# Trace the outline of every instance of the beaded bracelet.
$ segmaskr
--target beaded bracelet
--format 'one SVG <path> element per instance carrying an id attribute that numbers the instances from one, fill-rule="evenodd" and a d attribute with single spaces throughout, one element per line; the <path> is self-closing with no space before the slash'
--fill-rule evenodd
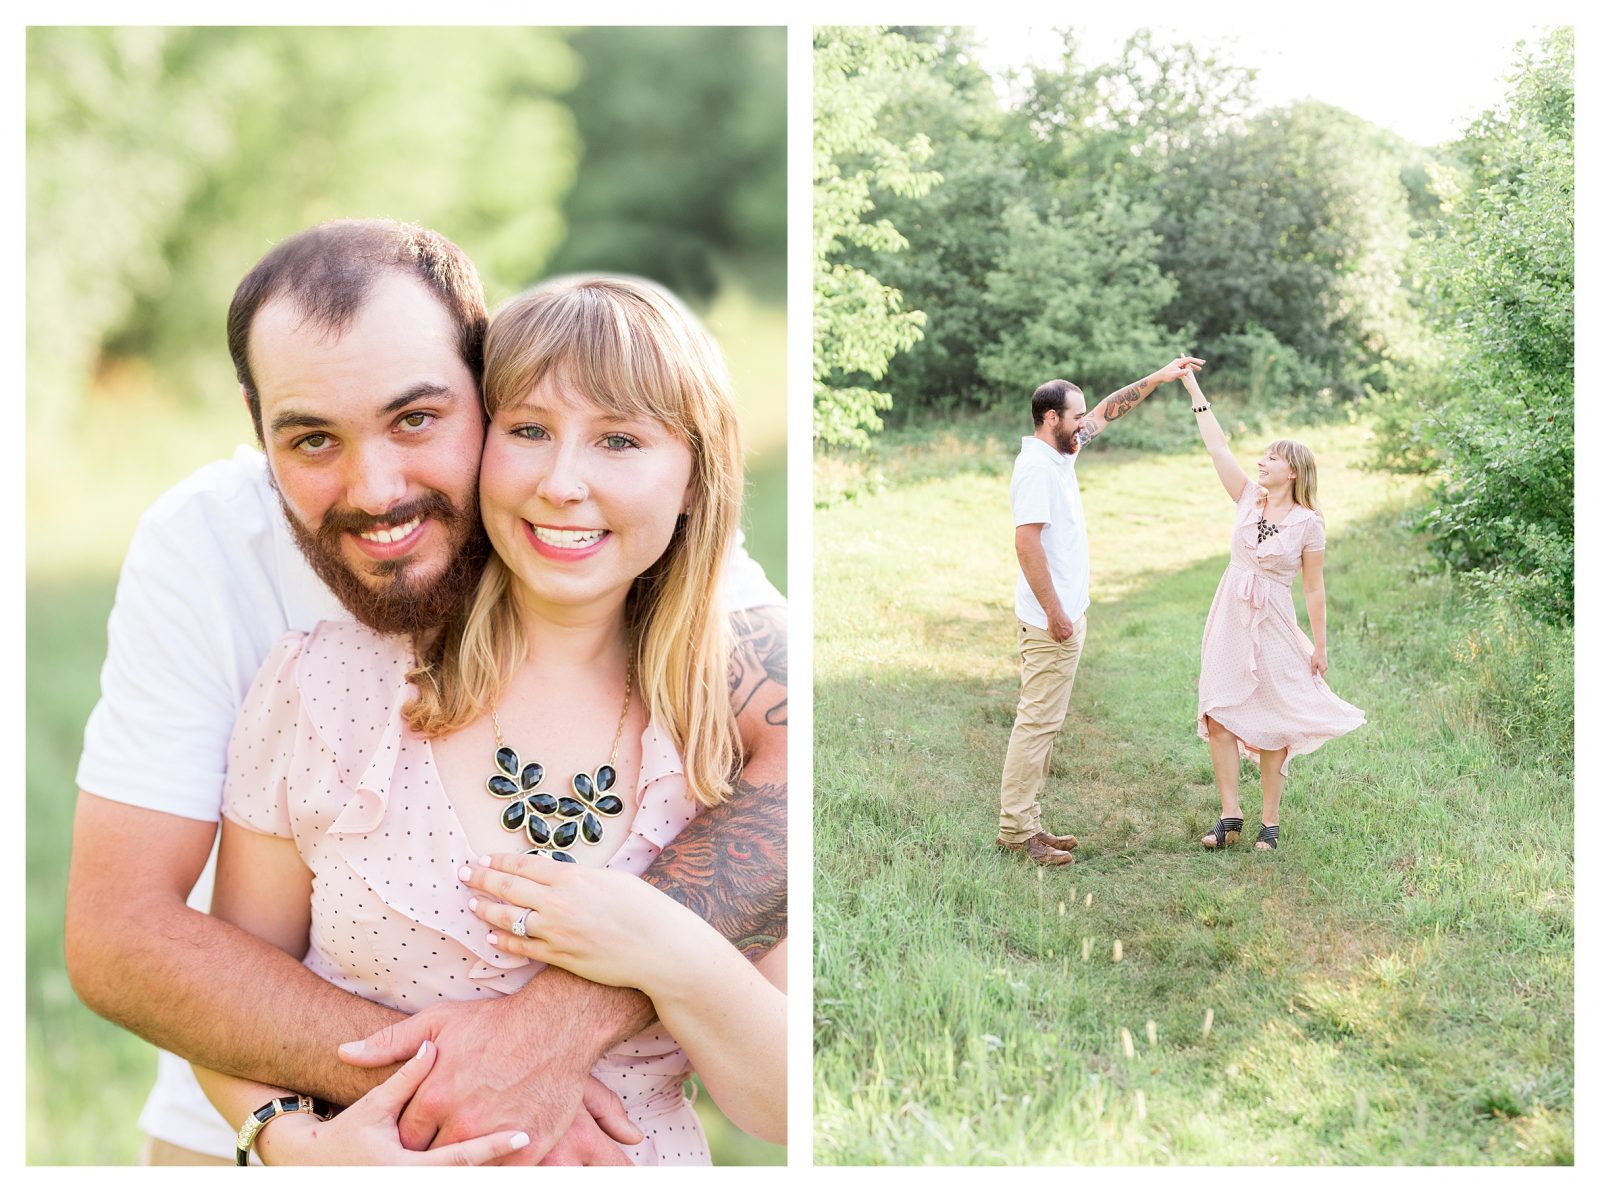
<path id="1" fill-rule="evenodd" d="M 1192 412 L 1196 414 L 1207 411 L 1211 408 L 1208 403 L 1200 406 L 1192 407 Z"/>

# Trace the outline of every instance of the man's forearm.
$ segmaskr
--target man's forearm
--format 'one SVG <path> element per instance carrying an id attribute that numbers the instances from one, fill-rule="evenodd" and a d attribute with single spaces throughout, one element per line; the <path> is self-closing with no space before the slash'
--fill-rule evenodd
<path id="1" fill-rule="evenodd" d="M 760 956 L 787 932 L 787 614 L 783 608 L 763 607 L 733 613 L 734 648 L 730 666 L 730 687 L 746 759 L 727 801 L 701 812 L 653 862 L 643 878 L 698 914 L 751 959 Z"/>
<path id="2" fill-rule="evenodd" d="M 645 872 L 644 878 L 707 921 L 752 960 L 761 955 L 787 933 L 787 863 L 786 780 L 762 781 L 748 763 L 726 802 L 702 812 L 668 845 Z"/>
<path id="3" fill-rule="evenodd" d="M 389 1073 L 366 1071 L 342 1064 L 336 1052 L 339 1042 L 364 1036 L 405 1015 L 343 991 L 315 975 L 296 959 L 244 931 L 183 904 L 154 898 L 129 904 L 123 922 L 68 926 L 74 941 L 74 974 L 80 993 L 93 1010 L 157 1045 L 204 1067 L 349 1104 Z"/>
<path id="4" fill-rule="evenodd" d="M 1077 434 L 1080 448 L 1099 434 L 1106 424 L 1123 416 L 1139 404 L 1162 383 L 1158 375 L 1152 374 L 1115 392 L 1102 400 L 1093 411 L 1080 422 Z"/>

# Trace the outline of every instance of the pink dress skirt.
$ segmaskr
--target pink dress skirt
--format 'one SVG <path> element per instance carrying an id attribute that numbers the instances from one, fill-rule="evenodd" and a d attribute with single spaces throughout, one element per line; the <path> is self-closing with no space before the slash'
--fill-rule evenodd
<path id="1" fill-rule="evenodd" d="M 1259 763 L 1259 751 L 1287 749 L 1281 771 L 1286 774 L 1289 760 L 1364 724 L 1364 712 L 1336 696 L 1323 679 L 1310 671 L 1313 644 L 1297 623 L 1291 587 L 1305 551 L 1325 550 L 1324 528 L 1319 514 L 1295 505 L 1274 534 L 1257 544 L 1257 523 L 1266 491 L 1248 481 L 1236 508 L 1230 559 L 1211 606 L 1202 640 L 1197 727 L 1200 738 L 1208 739 L 1207 716 L 1237 736 L 1241 754 Z"/>

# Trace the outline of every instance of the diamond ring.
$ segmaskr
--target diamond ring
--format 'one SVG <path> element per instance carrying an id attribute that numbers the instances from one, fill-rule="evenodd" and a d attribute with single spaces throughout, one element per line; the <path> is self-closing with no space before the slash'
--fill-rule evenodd
<path id="1" fill-rule="evenodd" d="M 523 910 L 521 914 L 514 922 L 511 929 L 513 934 L 519 937 L 526 938 L 528 933 L 526 923 L 527 917 L 531 912 L 531 908 Z"/>

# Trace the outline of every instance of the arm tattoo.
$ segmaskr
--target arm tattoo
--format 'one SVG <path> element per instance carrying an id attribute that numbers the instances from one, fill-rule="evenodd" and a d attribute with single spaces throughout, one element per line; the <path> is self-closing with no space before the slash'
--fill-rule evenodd
<path id="1" fill-rule="evenodd" d="M 741 716 L 761 699 L 768 703 L 762 713 L 765 724 L 787 727 L 787 649 L 786 624 L 771 608 L 756 608 L 733 613 L 730 617 L 734 639 L 730 668 L 730 687 L 735 715 Z"/>
<path id="2" fill-rule="evenodd" d="M 700 916 L 753 960 L 770 949 L 787 931 L 787 799 L 785 741 L 787 726 L 787 653 L 786 616 L 783 609 L 755 608 L 731 615 L 734 640 L 730 668 L 730 694 L 744 732 L 759 731 L 760 738 L 726 802 L 702 811 L 653 862 L 643 877 Z"/>
<path id="3" fill-rule="evenodd" d="M 1080 423 L 1076 436 L 1079 449 L 1087 445 L 1102 429 L 1101 425 L 1092 417 L 1085 417 Z"/>
<path id="4" fill-rule="evenodd" d="M 704 919 L 753 960 L 768 951 L 787 931 L 787 855 L 786 784 L 753 785 L 740 777 L 727 801 L 699 813 L 662 852 L 643 877 Z"/>
<path id="5" fill-rule="evenodd" d="M 1104 413 L 1107 421 L 1115 420 L 1130 411 L 1156 388 L 1156 383 L 1148 378 L 1119 390 L 1106 399 L 1104 403 L 1105 408 Z"/>

